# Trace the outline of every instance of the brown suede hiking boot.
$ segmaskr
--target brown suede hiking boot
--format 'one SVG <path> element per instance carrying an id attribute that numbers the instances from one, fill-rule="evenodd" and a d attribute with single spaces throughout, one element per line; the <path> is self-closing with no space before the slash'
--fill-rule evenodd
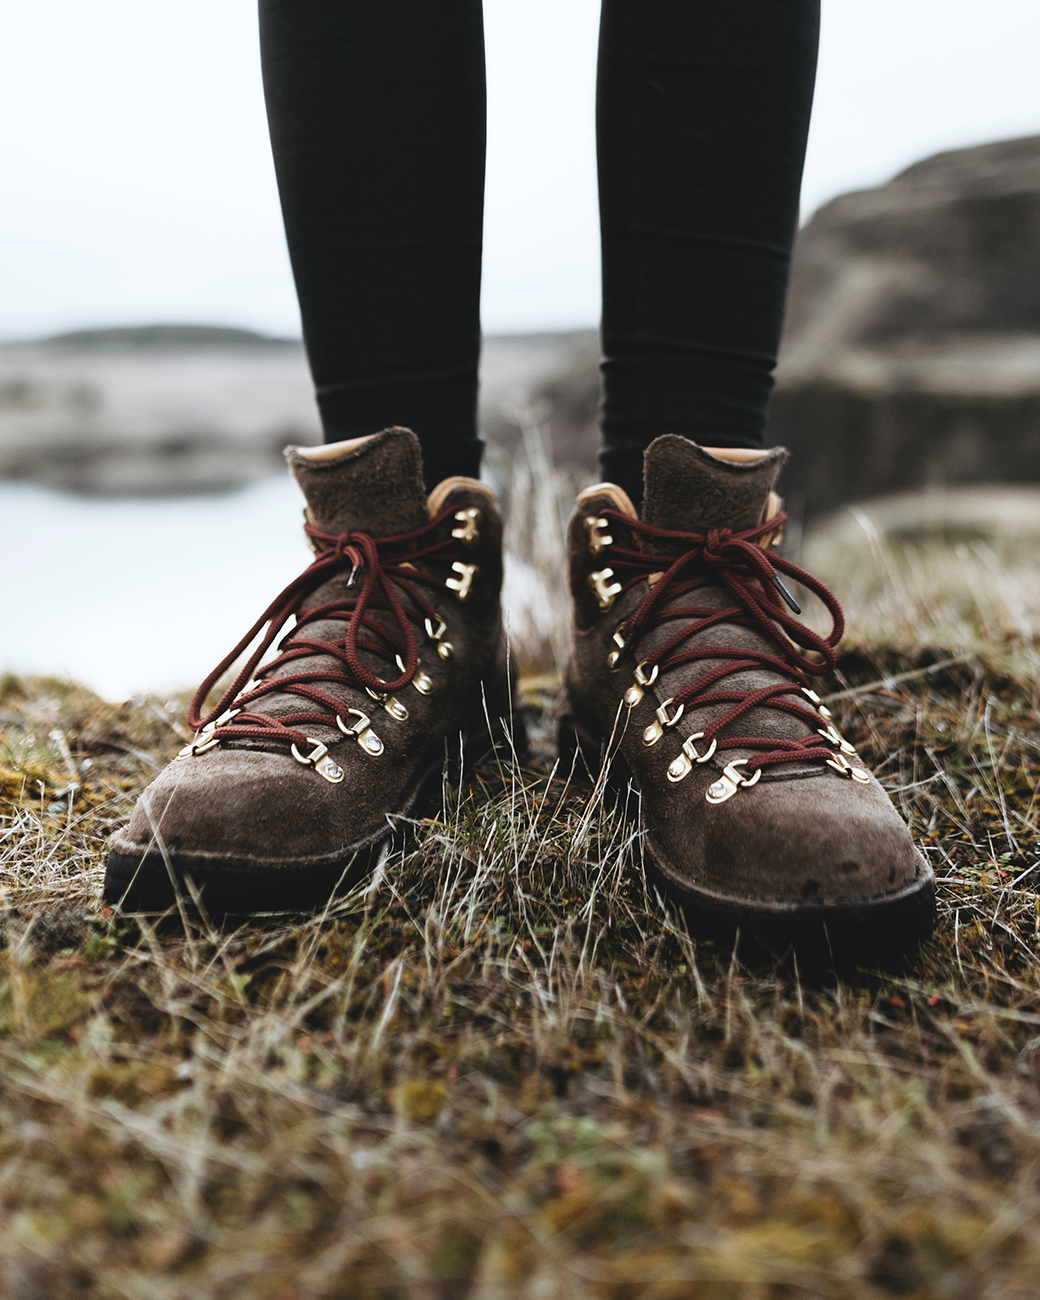
<path id="1" fill-rule="evenodd" d="M 654 440 L 645 457 L 645 507 L 641 522 L 623 490 L 605 483 L 582 492 L 569 528 L 569 575 L 574 605 L 573 647 L 559 712 L 561 753 L 579 749 L 594 774 L 606 753 L 640 791 L 647 865 L 685 907 L 701 934 L 730 934 L 737 928 L 776 944 L 808 935 L 862 937 L 879 948 L 925 936 L 932 926 L 934 877 L 883 789 L 835 730 L 828 711 L 810 687 L 811 677 L 831 671 L 844 622 L 836 600 L 823 586 L 774 551 L 785 517 L 773 489 L 787 452 L 711 451 L 671 434 Z M 797 608 L 778 575 L 787 574 L 818 595 L 833 616 L 833 632 L 822 639 L 793 618 Z"/>
<path id="2" fill-rule="evenodd" d="M 510 716 L 511 693 L 501 619 L 502 523 L 492 490 L 469 478 L 448 478 L 425 497 L 418 440 L 409 430 L 394 428 L 369 437 L 313 449 L 288 449 L 287 458 L 308 503 L 305 528 L 316 556 L 309 568 L 282 592 L 196 693 L 188 719 L 197 736 L 144 792 L 128 825 L 113 836 L 104 898 L 129 910 L 163 910 L 191 886 L 213 914 L 310 908 L 370 869 L 399 819 L 413 814 L 426 788 L 437 783 L 447 756 L 476 758 L 493 747 L 489 729 Z M 253 645 L 219 702 L 205 711 L 208 693 Z"/>

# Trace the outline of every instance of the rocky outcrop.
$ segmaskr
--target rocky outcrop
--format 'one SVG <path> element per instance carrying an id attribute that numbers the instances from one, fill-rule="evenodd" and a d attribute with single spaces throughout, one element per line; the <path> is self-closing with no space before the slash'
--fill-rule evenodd
<path id="1" fill-rule="evenodd" d="M 794 454 L 785 478 L 790 503 L 810 517 L 852 499 L 928 487 L 999 482 L 1040 482 L 1040 136 L 940 154 L 913 166 L 879 188 L 846 195 L 821 208 L 799 235 L 794 259 L 784 343 L 770 415 L 769 440 L 789 445 Z"/>

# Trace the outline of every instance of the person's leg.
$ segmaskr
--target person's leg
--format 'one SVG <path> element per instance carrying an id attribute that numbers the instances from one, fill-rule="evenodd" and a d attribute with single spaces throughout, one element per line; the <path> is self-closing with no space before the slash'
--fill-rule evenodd
<path id="1" fill-rule="evenodd" d="M 658 435 L 675 432 L 708 446 L 760 448 L 780 333 L 815 77 L 820 0 L 603 0 L 597 109 L 603 261 L 603 475 L 641 501 L 643 450 Z"/>
<path id="2" fill-rule="evenodd" d="M 357 437 L 394 425 L 412 427 L 420 438 L 428 487 L 453 474 L 478 475 L 481 450 L 476 424 L 480 276 L 485 138 L 485 83 L 481 0 L 259 0 L 264 83 L 276 169 L 306 343 L 327 443 Z"/>

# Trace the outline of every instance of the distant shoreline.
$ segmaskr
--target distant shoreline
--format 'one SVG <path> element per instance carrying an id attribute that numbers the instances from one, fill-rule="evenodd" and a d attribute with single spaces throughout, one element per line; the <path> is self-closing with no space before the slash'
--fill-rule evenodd
<path id="1" fill-rule="evenodd" d="M 89 327 L 40 336 L 0 339 L 0 350 L 19 349 L 39 349 L 64 351 L 86 354 L 110 352 L 158 352 L 221 349 L 302 349 L 303 337 L 274 335 L 242 327 L 192 323 L 159 323 L 139 325 Z M 485 333 L 484 339 L 509 344 L 538 346 L 585 336 L 596 332 L 595 325 L 583 328 Z"/>

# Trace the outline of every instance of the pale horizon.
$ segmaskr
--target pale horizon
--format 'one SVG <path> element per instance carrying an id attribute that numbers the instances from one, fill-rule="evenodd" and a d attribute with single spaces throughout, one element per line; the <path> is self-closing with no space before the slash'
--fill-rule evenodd
<path id="1" fill-rule="evenodd" d="M 2 21 L 0 100 L 8 127 L 2 150 L 8 200 L 0 214 L 0 265 L 3 269 L 0 340 L 16 341 L 83 328 L 160 323 L 230 325 L 293 338 L 300 331 L 267 139 L 253 0 L 155 0 L 146 7 L 128 0 L 99 0 L 88 8 L 68 0 L 43 0 L 35 6 L 11 7 Z M 1040 41 L 1040 8 L 1030 0 L 992 0 L 983 11 L 969 0 L 826 0 L 816 102 L 803 188 L 803 216 L 842 193 L 883 183 L 908 165 L 940 151 L 1040 132 L 1040 106 L 1032 60 Z M 487 335 L 594 328 L 599 316 L 599 274 L 593 121 L 597 0 L 485 0 L 489 89 L 489 133 L 482 312 Z"/>

